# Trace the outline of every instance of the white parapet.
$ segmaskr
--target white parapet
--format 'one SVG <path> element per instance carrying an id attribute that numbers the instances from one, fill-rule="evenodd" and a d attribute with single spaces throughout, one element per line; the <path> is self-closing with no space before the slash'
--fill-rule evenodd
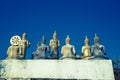
<path id="1" fill-rule="evenodd" d="M 3 60 L 1 61 L 0 62 L 0 66 L 3 66 L 3 68 L 1 68 L 1 78 L 48 78 L 65 79 L 77 79 L 100 80 L 114 80 L 114 77 L 112 64 L 111 60 Z"/>

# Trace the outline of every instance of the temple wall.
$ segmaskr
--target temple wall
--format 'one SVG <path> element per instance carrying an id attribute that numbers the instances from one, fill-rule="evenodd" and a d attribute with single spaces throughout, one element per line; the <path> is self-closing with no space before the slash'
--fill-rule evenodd
<path id="1" fill-rule="evenodd" d="M 0 71 L 1 71 L 1 78 L 49 78 L 66 79 L 83 79 L 96 80 L 100 79 L 101 80 L 114 80 L 114 77 L 112 64 L 111 60 L 3 60 L 1 61 L 0 62 L 0 66 L 3 66 Z"/>

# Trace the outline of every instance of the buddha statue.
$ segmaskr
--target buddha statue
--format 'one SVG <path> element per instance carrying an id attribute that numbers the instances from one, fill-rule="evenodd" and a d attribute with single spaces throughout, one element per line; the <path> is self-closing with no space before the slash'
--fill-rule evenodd
<path id="1" fill-rule="evenodd" d="M 84 41 L 85 45 L 83 46 L 81 52 L 82 52 L 82 56 L 83 60 L 85 58 L 87 58 L 91 56 L 91 47 L 89 45 L 89 40 L 87 36 L 86 37 Z"/>
<path id="2" fill-rule="evenodd" d="M 53 39 L 51 39 L 49 44 L 50 46 L 50 54 L 51 52 L 50 57 L 52 59 L 58 59 L 59 57 L 58 56 L 59 54 L 58 49 L 60 45 L 60 41 L 57 39 L 57 35 L 56 30 L 53 35 Z"/>
<path id="3" fill-rule="evenodd" d="M 21 51 L 20 50 L 19 43 L 21 39 L 20 36 L 16 35 L 14 36 L 10 39 L 11 47 L 10 45 L 7 51 L 7 55 L 8 55 L 7 59 L 17 59 L 19 54 L 20 54 Z"/>
<path id="4" fill-rule="evenodd" d="M 23 33 L 22 38 L 20 42 L 19 46 L 21 50 L 20 49 L 21 53 L 19 56 L 20 59 L 25 59 L 27 47 L 28 49 L 30 46 L 30 42 L 26 39 L 27 35 L 26 33 Z"/>
<path id="5" fill-rule="evenodd" d="M 92 55 L 91 59 L 108 59 L 106 55 L 105 47 L 104 46 L 100 44 L 100 40 L 98 36 L 95 34 L 94 40 L 94 44 L 91 49 L 91 55 Z"/>
<path id="6" fill-rule="evenodd" d="M 70 44 L 70 37 L 68 35 L 65 41 L 66 43 L 66 45 L 62 46 L 61 52 L 62 56 L 60 59 L 73 59 L 77 58 L 76 55 L 75 47 L 74 46 Z"/>
<path id="7" fill-rule="evenodd" d="M 49 46 L 46 45 L 46 40 L 44 36 L 43 36 L 41 40 L 41 44 L 40 41 L 37 45 L 36 51 L 32 53 L 32 58 L 35 59 L 47 59 L 48 57 L 47 56 L 47 52 L 49 52 Z"/>
<path id="8" fill-rule="evenodd" d="M 25 59 L 26 49 L 26 48 L 30 46 L 30 41 L 29 43 L 27 39 L 26 41 L 26 38 L 27 34 L 25 33 L 23 33 L 22 38 L 21 40 L 20 36 L 17 35 L 12 37 L 10 40 L 11 45 L 8 49 L 7 51 L 8 57 L 7 59 Z"/>

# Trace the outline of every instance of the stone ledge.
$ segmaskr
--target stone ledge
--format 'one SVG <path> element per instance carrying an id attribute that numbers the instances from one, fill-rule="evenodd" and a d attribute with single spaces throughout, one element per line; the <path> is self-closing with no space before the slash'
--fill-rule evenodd
<path id="1" fill-rule="evenodd" d="M 111 60 L 2 60 L 0 61 L 1 71 L 1 78 L 32 78 L 48 78 L 65 79 L 82 79 L 99 80 L 97 79 L 106 80 L 114 80 L 114 77 L 112 64 Z"/>

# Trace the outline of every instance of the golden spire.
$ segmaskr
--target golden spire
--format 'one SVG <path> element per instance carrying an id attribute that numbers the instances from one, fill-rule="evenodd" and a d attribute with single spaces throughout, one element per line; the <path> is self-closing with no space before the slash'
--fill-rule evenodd
<path id="1" fill-rule="evenodd" d="M 84 44 L 89 44 L 89 40 L 87 36 L 86 35 L 84 42 L 86 43 Z"/>
<path id="2" fill-rule="evenodd" d="M 66 40 L 70 40 L 69 34 L 68 36 L 67 34 Z"/>
<path id="3" fill-rule="evenodd" d="M 86 35 L 85 40 L 85 42 L 90 40 L 88 38 Z"/>
<path id="4" fill-rule="evenodd" d="M 22 38 L 22 39 L 26 39 L 27 34 L 25 33 L 23 33 Z"/>
<path id="5" fill-rule="evenodd" d="M 70 44 L 70 39 L 69 35 L 67 35 L 66 40 L 66 44 Z"/>
<path id="6" fill-rule="evenodd" d="M 56 36 L 57 34 L 55 30 L 53 35 Z"/>

